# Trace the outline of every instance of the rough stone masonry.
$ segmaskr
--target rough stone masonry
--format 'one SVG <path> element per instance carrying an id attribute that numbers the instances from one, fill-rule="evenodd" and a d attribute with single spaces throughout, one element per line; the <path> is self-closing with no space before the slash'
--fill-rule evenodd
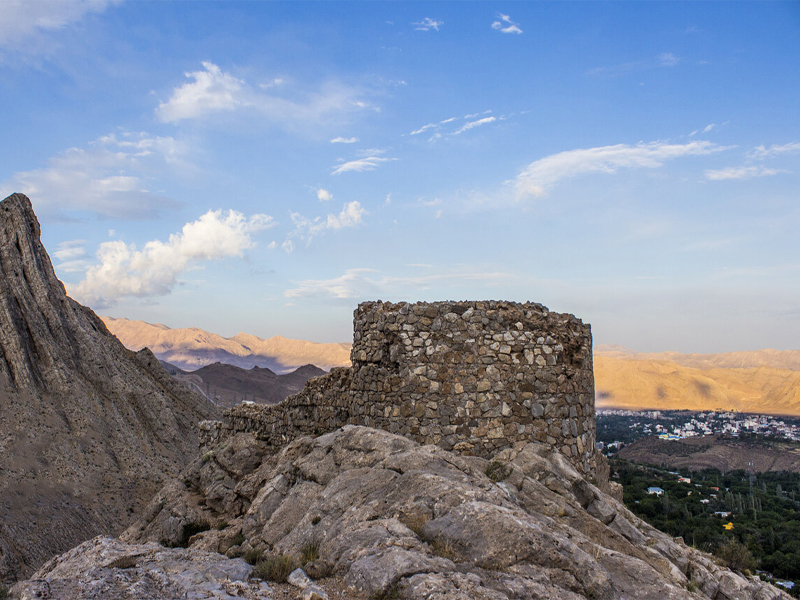
<path id="1" fill-rule="evenodd" d="M 249 432 L 278 446 L 302 435 L 327 433 L 348 423 L 380 428 L 422 443 L 434 443 L 448 450 L 487 457 L 504 448 L 520 448 L 531 439 L 556 447 L 587 477 L 595 476 L 595 422 L 591 327 L 572 315 L 551 312 L 541 304 L 498 301 L 391 303 L 378 301 L 361 303 L 354 313 L 354 340 L 349 368 L 334 368 L 329 374 L 310 380 L 302 391 L 273 406 L 239 405 L 226 412 L 223 422 L 202 422 L 201 433 L 206 445 L 238 432 Z"/>

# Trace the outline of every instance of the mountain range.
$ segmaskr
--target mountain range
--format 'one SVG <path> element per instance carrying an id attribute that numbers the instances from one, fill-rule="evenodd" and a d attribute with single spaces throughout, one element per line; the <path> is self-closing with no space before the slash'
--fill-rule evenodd
<path id="1" fill-rule="evenodd" d="M 187 387 L 202 394 L 221 407 L 230 407 L 243 401 L 247 401 L 259 404 L 274 404 L 302 390 L 307 380 L 326 374 L 323 370 L 313 365 L 304 365 L 291 372 L 279 375 L 267 368 L 255 366 L 248 370 L 233 365 L 216 362 L 191 372 L 181 370 L 169 363 L 161 362 L 167 371 Z"/>
<path id="2" fill-rule="evenodd" d="M 768 349 L 758 351 L 715 354 L 682 354 L 674 352 L 655 354 L 639 354 L 624 349 L 599 346 L 594 352 L 596 408 L 720 410 L 788 415 L 800 415 L 800 351 L 780 351 Z"/>
<path id="3" fill-rule="evenodd" d="M 793 415 L 800 415 L 800 350 L 781 351 L 769 349 L 712 354 L 684 354 L 676 352 L 638 353 L 620 346 L 598 345 L 594 351 L 595 382 L 598 408 L 722 410 Z M 275 336 L 266 340 L 242 333 L 230 339 L 197 328 L 171 329 L 164 325 L 107 317 L 102 317 L 108 328 L 131 350 L 149 347 L 157 357 L 183 370 L 201 374 L 197 369 L 220 361 L 249 370 L 256 366 L 283 374 L 302 365 L 311 364 L 323 369 L 350 364 L 350 343 L 320 344 Z M 258 385 L 250 378 L 263 379 L 263 373 L 253 372 L 249 378 L 244 372 L 235 375 L 247 383 L 229 387 L 228 396 L 239 399 L 249 393 L 264 397 L 272 392 L 256 393 L 256 389 L 244 390 Z"/>
<path id="4" fill-rule="evenodd" d="M 284 374 L 305 365 L 312 364 L 324 370 L 349 364 L 351 343 L 318 343 L 275 336 L 266 340 L 243 332 L 228 338 L 196 328 L 171 329 L 165 325 L 105 316 L 103 320 L 108 329 L 128 348 L 135 351 L 147 347 L 160 359 L 184 371 L 193 371 L 216 362 L 234 365 L 248 370 L 256 366 L 269 369 L 278 374 Z"/>

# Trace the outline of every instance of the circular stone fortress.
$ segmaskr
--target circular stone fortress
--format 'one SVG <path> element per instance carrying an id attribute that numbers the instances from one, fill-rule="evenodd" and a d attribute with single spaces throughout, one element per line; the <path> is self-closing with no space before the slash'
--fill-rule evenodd
<path id="1" fill-rule="evenodd" d="M 334 368 L 329 374 L 309 381 L 302 391 L 273 406 L 241 405 L 227 411 L 223 422 L 202 422 L 201 434 L 207 444 L 239 432 L 249 432 L 277 446 L 303 435 L 318 435 L 349 424 L 381 428 L 422 443 L 436 444 L 448 450 L 488 457 L 502 449 L 520 447 L 531 440 L 555 446 L 585 477 L 595 476 L 595 422 L 591 327 L 572 315 L 553 313 L 540 304 L 491 301 L 413 303 L 391 303 L 378 301 L 361 303 L 354 313 L 354 340 L 350 368 Z"/>

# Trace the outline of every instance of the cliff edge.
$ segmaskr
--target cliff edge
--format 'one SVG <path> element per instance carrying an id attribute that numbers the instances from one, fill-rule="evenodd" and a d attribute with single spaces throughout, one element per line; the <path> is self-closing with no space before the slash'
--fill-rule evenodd
<path id="1" fill-rule="evenodd" d="M 217 416 L 217 408 L 172 380 L 146 348 L 136 354 L 124 348 L 92 311 L 68 297 L 40 240 L 40 226 L 27 196 L 17 193 L 0 202 L 0 580 L 12 580 L 30 573 L 48 558 L 100 533 L 119 532 L 168 478 L 174 476 L 195 457 L 198 449 L 197 422 Z"/>

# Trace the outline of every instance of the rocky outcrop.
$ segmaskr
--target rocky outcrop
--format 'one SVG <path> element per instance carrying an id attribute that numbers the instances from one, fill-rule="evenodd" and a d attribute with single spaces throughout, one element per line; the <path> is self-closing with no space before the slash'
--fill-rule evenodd
<path id="1" fill-rule="evenodd" d="M 199 459 L 154 497 L 141 519 L 121 536 L 135 550 L 158 540 L 167 545 L 187 544 L 189 553 L 221 552 L 233 557 L 255 550 L 300 556 L 315 548 L 304 569 L 313 578 L 333 574 L 368 597 L 451 600 L 472 599 L 675 599 L 704 598 L 740 600 L 789 598 L 773 587 L 720 567 L 707 555 L 694 550 L 647 525 L 583 478 L 562 454 L 545 445 L 531 442 L 518 450 L 506 449 L 490 459 L 456 455 L 432 444 L 424 446 L 388 432 L 357 426 L 349 426 L 319 437 L 297 439 L 275 454 L 250 434 L 239 434 Z M 110 560 L 91 561 L 92 547 L 72 552 L 68 568 L 45 568 L 17 590 L 39 589 L 39 598 L 58 598 L 46 589 L 90 589 L 96 568 L 104 568 L 108 599 L 121 598 L 121 574 L 109 575 Z M 188 597 L 218 598 L 196 586 Z M 86 593 L 69 598 L 93 598 Z"/>
<path id="2" fill-rule="evenodd" d="M 28 198 L 16 193 L 0 202 L 0 581 L 29 574 L 50 557 L 100 533 L 119 532 L 165 482 L 188 464 L 197 452 L 196 422 L 216 415 L 217 409 L 203 398 L 184 389 L 167 374 L 147 349 L 134 353 L 124 348 L 91 310 L 68 298 L 40 240 L 40 227 Z"/>

